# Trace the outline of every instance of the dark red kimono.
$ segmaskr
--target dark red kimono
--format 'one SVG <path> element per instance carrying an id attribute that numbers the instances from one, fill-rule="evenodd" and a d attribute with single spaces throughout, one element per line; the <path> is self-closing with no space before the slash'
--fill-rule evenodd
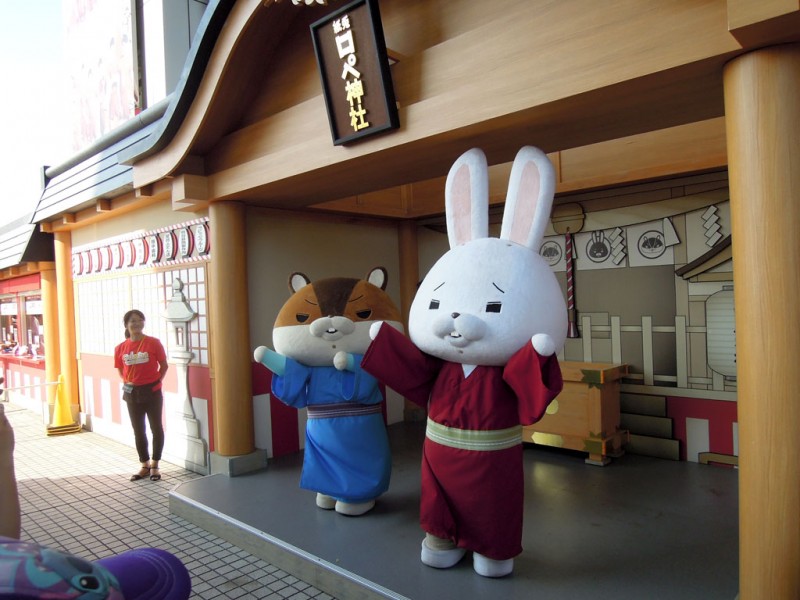
<path id="1" fill-rule="evenodd" d="M 494 431 L 534 423 L 542 417 L 548 404 L 563 388 L 561 373 L 556 356 L 541 357 L 529 343 L 513 355 L 505 367 L 477 366 L 466 379 L 461 364 L 444 361 L 421 352 L 406 336 L 384 325 L 364 356 L 362 367 L 376 378 L 428 411 L 428 418 L 442 426 L 471 431 Z M 423 449 L 421 481 L 421 525 L 425 531 L 438 537 L 452 540 L 459 546 L 496 560 L 511 559 L 521 552 L 524 478 L 522 462 L 522 442 L 500 450 L 469 450 L 442 445 L 426 437 Z"/>

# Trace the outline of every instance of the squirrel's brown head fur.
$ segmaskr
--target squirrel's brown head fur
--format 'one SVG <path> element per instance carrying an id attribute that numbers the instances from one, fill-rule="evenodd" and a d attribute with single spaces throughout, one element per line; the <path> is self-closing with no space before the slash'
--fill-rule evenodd
<path id="1" fill-rule="evenodd" d="M 274 325 L 273 340 L 276 351 L 309 366 L 330 365 L 334 354 L 340 350 L 355 354 L 364 354 L 370 342 L 369 327 L 374 321 L 388 321 L 400 327 L 400 312 L 385 291 L 387 280 L 386 270 L 380 266 L 370 271 L 365 279 L 337 277 L 324 279 L 313 282 L 302 273 L 293 273 L 289 279 L 289 288 L 293 293 L 279 312 Z"/>

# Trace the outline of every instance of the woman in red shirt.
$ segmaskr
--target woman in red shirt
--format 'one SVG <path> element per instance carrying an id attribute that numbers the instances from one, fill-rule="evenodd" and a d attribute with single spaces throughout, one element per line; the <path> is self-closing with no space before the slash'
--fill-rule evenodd
<path id="1" fill-rule="evenodd" d="M 165 351 L 160 341 L 143 333 L 145 318 L 140 310 L 129 310 L 123 317 L 126 340 L 117 346 L 114 353 L 115 366 L 118 370 L 123 381 L 123 398 L 127 403 L 131 423 L 133 428 L 136 448 L 141 465 L 140 471 L 131 476 L 131 481 L 136 481 L 149 476 L 152 481 L 160 480 L 159 464 L 164 444 L 164 432 L 162 420 L 163 402 L 162 381 L 168 369 Z M 149 421 L 151 431 L 153 435 L 153 450 L 151 458 L 148 448 L 145 419 Z"/>

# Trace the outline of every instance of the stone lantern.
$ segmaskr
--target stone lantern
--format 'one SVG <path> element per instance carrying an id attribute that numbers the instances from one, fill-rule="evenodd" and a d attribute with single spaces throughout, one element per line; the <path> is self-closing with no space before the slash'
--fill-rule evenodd
<path id="1" fill-rule="evenodd" d="M 208 451 L 207 443 L 201 436 L 200 422 L 196 417 L 189 389 L 188 366 L 194 355 L 188 348 L 188 340 L 187 327 L 189 322 L 195 318 L 196 313 L 188 303 L 182 291 L 184 282 L 176 278 L 172 284 L 173 292 L 161 316 L 169 322 L 172 335 L 169 345 L 168 360 L 176 369 L 178 390 L 175 403 L 164 403 L 169 407 L 166 413 L 166 427 L 165 454 L 189 470 L 202 474 L 209 474 Z"/>

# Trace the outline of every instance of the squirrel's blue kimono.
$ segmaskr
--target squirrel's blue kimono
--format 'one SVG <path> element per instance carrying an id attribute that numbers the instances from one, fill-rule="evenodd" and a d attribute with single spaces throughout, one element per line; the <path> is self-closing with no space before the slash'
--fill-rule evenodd
<path id="1" fill-rule="evenodd" d="M 272 393 L 285 404 L 297 408 L 308 408 L 304 461 L 300 486 L 349 503 L 365 502 L 376 498 L 388 489 L 391 470 L 391 457 L 382 410 L 383 398 L 376 379 L 360 368 L 361 355 L 354 355 L 354 371 L 338 370 L 333 367 L 309 367 L 287 357 L 284 376 L 274 375 L 272 381 Z"/>

